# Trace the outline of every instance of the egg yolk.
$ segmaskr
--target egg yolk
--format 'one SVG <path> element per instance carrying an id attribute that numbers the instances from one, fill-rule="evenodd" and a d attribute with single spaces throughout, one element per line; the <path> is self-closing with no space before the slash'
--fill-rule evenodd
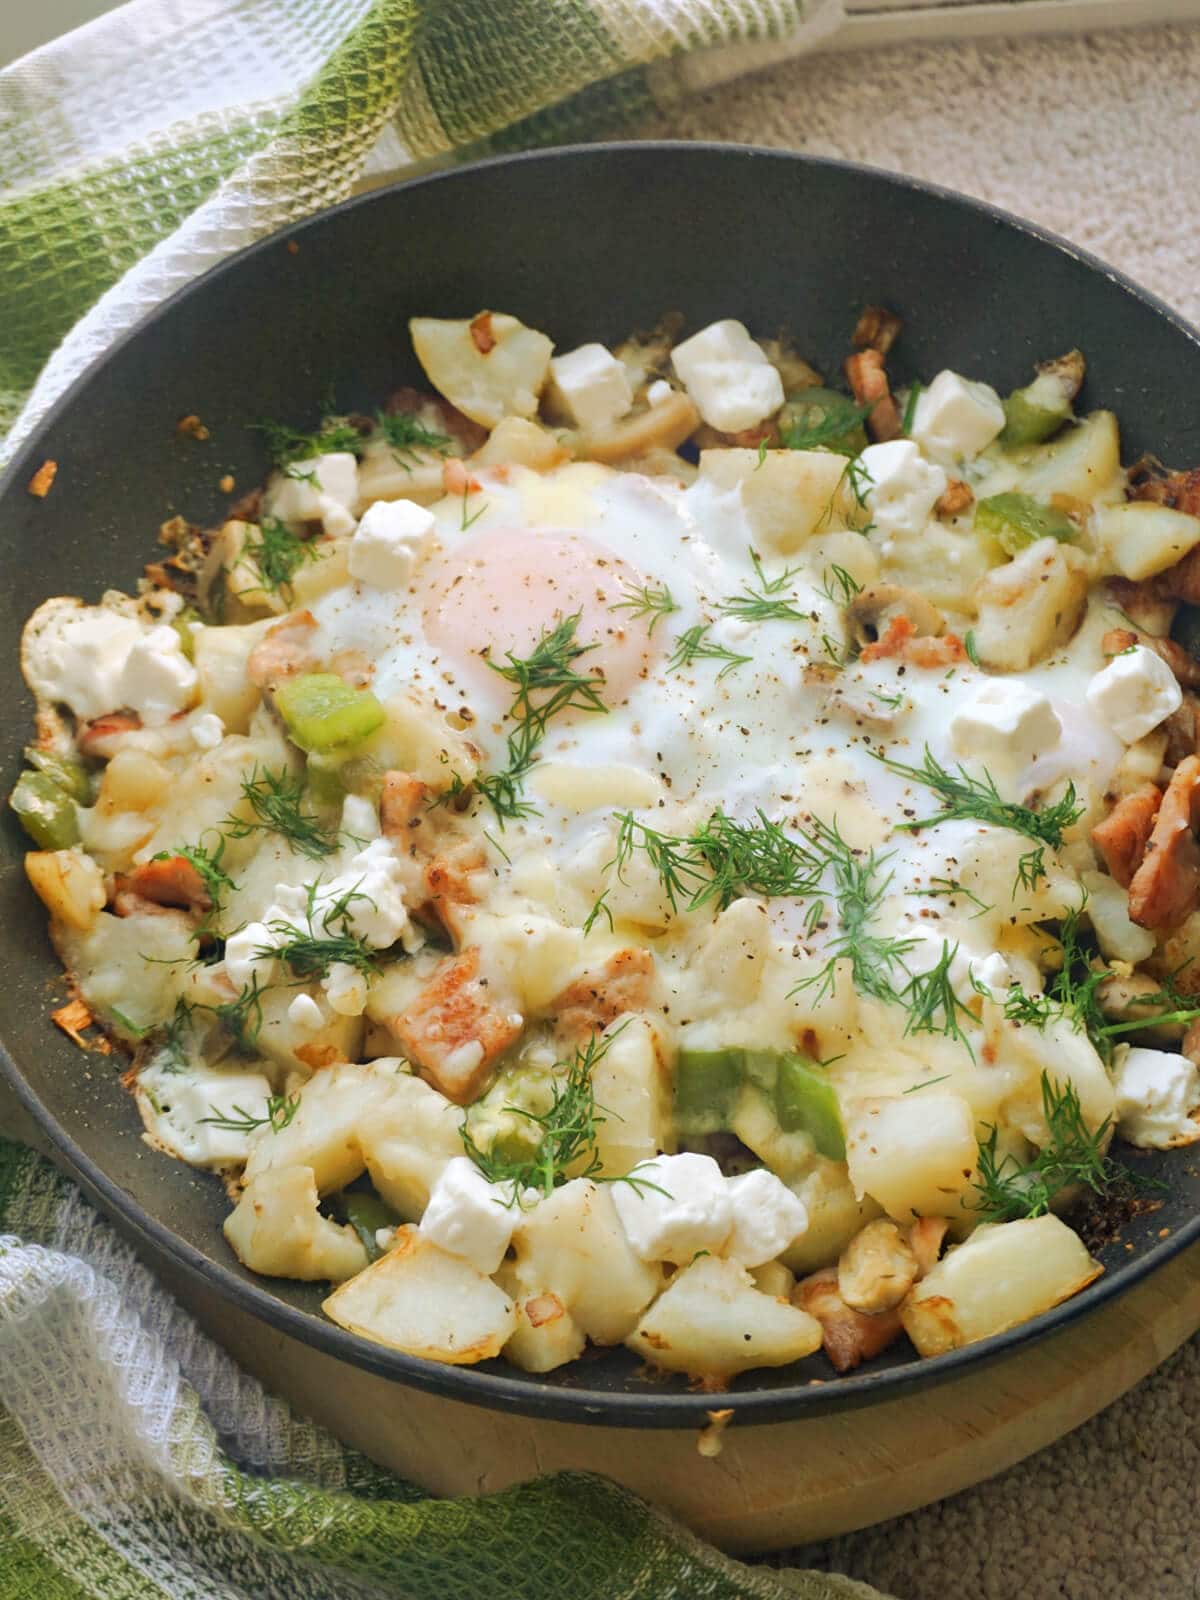
<path id="1" fill-rule="evenodd" d="M 649 673 L 656 650 L 644 620 L 617 608 L 632 588 L 646 582 L 638 571 L 602 544 L 580 533 L 498 528 L 476 535 L 430 573 L 422 614 L 426 638 L 459 666 L 462 676 L 495 709 L 507 709 L 512 690 L 488 663 L 503 665 L 509 652 L 518 659 L 529 657 L 540 638 L 566 617 L 579 615 L 574 638 L 589 650 L 574 663 L 580 673 L 603 673 L 602 699 L 611 707 L 625 700 L 637 682 Z"/>

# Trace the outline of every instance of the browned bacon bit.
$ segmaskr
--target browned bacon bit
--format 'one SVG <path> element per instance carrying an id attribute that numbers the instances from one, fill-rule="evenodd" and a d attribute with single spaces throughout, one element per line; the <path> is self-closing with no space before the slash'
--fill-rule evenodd
<path id="1" fill-rule="evenodd" d="M 299 673 L 313 670 L 318 665 L 308 646 L 318 625 L 311 611 L 305 610 L 293 614 L 269 629 L 250 653 L 247 662 L 247 677 L 260 689 Z"/>
<path id="2" fill-rule="evenodd" d="M 916 628 L 911 619 L 901 613 L 890 618 L 884 631 L 876 640 L 864 646 L 859 659 L 865 663 L 900 656 L 905 647 L 916 635 Z"/>
<path id="3" fill-rule="evenodd" d="M 313 1041 L 295 1048 L 294 1055 L 312 1071 L 320 1070 L 345 1059 L 345 1052 L 332 1044 L 323 1044 Z"/>
<path id="4" fill-rule="evenodd" d="M 1144 462 L 1130 469 L 1130 486 L 1127 497 L 1132 500 L 1153 502 L 1191 515 L 1200 516 L 1200 468 L 1162 474 L 1154 472 L 1153 468 Z"/>
<path id="5" fill-rule="evenodd" d="M 1159 728 L 1168 735 L 1163 757 L 1164 766 L 1171 768 L 1178 766 L 1186 757 L 1200 751 L 1200 698 L 1190 690 L 1184 690 L 1181 705 L 1163 721 Z"/>
<path id="6" fill-rule="evenodd" d="M 617 952 L 598 970 L 587 973 L 564 989 L 551 1003 L 551 1012 L 555 1015 L 559 1032 L 567 1037 L 595 1032 L 625 1013 L 646 1010 L 654 1005 L 655 965 L 651 952 L 640 948 L 628 948 Z"/>
<path id="7" fill-rule="evenodd" d="M 1200 901 L 1200 848 L 1193 833 L 1200 820 L 1200 758 L 1192 754 L 1179 764 L 1163 797 L 1145 853 L 1129 887 L 1129 915 L 1140 926 L 1155 930 L 1176 928 L 1190 916 Z"/>
<path id="8" fill-rule="evenodd" d="M 390 1026 L 404 1054 L 433 1086 L 457 1104 L 465 1105 L 477 1098 L 495 1060 L 519 1037 L 524 1022 L 520 1014 L 495 1002 L 487 981 L 479 979 L 479 949 L 473 947 L 440 963 L 427 987 L 408 1008 L 391 1020 Z"/>
<path id="9" fill-rule="evenodd" d="M 152 859 L 136 866 L 129 874 L 121 876 L 117 881 L 118 894 L 127 889 L 136 897 L 162 907 L 173 907 L 203 914 L 212 908 L 212 900 L 201 874 L 186 856 L 172 855 L 161 859 Z"/>
<path id="10" fill-rule="evenodd" d="M 867 306 L 860 315 L 852 336 L 852 344 L 856 350 L 868 348 L 873 349 L 886 356 L 902 331 L 903 323 L 899 316 L 882 306 Z"/>
<path id="11" fill-rule="evenodd" d="M 426 805 L 428 792 L 427 786 L 412 774 L 400 770 L 392 769 L 384 773 L 380 802 L 380 822 L 383 835 L 393 838 L 401 837 L 421 821 Z"/>
<path id="12" fill-rule="evenodd" d="M 876 1355 L 897 1338 L 902 1330 L 899 1312 L 895 1309 L 872 1315 L 856 1311 L 845 1304 L 839 1292 L 837 1267 L 832 1265 L 800 1281 L 792 1293 L 793 1303 L 814 1317 L 822 1327 L 824 1351 L 839 1374 L 849 1371 Z"/>
<path id="13" fill-rule="evenodd" d="M 492 326 L 492 312 L 483 311 L 470 321 L 469 330 L 472 342 L 481 355 L 488 355 L 497 343 Z"/>
<path id="14" fill-rule="evenodd" d="M 77 997 L 51 1013 L 51 1020 L 83 1051 L 96 1050 L 105 1054 L 111 1053 L 111 1047 L 107 1039 L 102 1036 L 91 1040 L 84 1036 L 86 1030 L 94 1026 L 95 1019 L 87 1005 Z"/>
<path id="15" fill-rule="evenodd" d="M 912 1225 L 908 1232 L 908 1242 L 917 1260 L 920 1277 L 928 1274 L 936 1264 L 949 1227 L 949 1220 L 944 1217 L 920 1217 Z"/>
<path id="16" fill-rule="evenodd" d="M 953 633 L 948 633 L 935 638 L 921 636 L 909 640 L 903 648 L 902 655 L 905 662 L 918 667 L 933 668 L 943 668 L 963 662 L 968 658 L 963 640 Z"/>
<path id="17" fill-rule="evenodd" d="M 189 414 L 180 418 L 176 426 L 177 433 L 182 437 L 189 437 L 199 441 L 207 441 L 210 437 L 210 431 L 197 414 Z"/>
<path id="18" fill-rule="evenodd" d="M 446 923 L 449 931 L 454 932 L 447 921 L 446 907 L 451 906 L 476 904 L 479 898 L 472 880 L 486 867 L 486 855 L 482 847 L 474 841 L 464 841 L 453 849 L 431 861 L 425 872 L 425 885 L 432 910 Z"/>
<path id="19" fill-rule="evenodd" d="M 872 407 L 866 418 L 867 430 L 876 441 L 884 442 L 900 437 L 903 431 L 900 413 L 891 392 L 882 354 L 878 350 L 869 348 L 848 357 L 844 364 L 845 373 L 855 399 L 859 405 Z"/>
<path id="20" fill-rule="evenodd" d="M 82 753 L 93 756 L 108 757 L 115 753 L 117 742 L 123 735 L 139 730 L 142 726 L 140 717 L 136 713 L 122 711 L 105 714 L 84 725 L 77 737 L 77 744 Z"/>
<path id="21" fill-rule="evenodd" d="M 1119 800 L 1107 818 L 1092 830 L 1092 841 L 1103 857 L 1110 876 L 1122 887 L 1128 889 L 1135 873 L 1145 853 L 1162 801 L 1162 793 L 1155 785 L 1147 786 Z"/>
<path id="22" fill-rule="evenodd" d="M 34 473 L 27 486 L 27 492 L 31 495 L 38 498 L 44 498 L 48 495 L 55 480 L 58 468 L 57 460 L 46 459 Z"/>
<path id="23" fill-rule="evenodd" d="M 939 519 L 949 519 L 959 516 L 969 509 L 974 501 L 974 493 L 965 481 L 951 478 L 946 489 L 935 504 L 934 510 Z"/>

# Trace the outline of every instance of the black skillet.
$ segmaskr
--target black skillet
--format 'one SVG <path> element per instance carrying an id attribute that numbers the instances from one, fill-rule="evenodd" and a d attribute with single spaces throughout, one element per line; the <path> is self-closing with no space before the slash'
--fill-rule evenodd
<path id="1" fill-rule="evenodd" d="M 1078 344 L 1090 361 L 1084 404 L 1111 406 L 1120 417 L 1127 460 L 1149 449 L 1176 467 L 1200 462 L 1200 339 L 1177 316 L 1110 270 L 1056 239 L 973 201 L 874 171 L 775 152 L 691 144 L 630 144 L 560 150 L 457 170 L 359 198 L 235 256 L 165 304 L 76 384 L 14 461 L 0 489 L 0 632 L 8 643 L 0 725 L 0 787 L 16 780 L 31 707 L 18 679 L 15 645 L 22 621 L 45 596 L 131 585 L 169 514 L 213 521 L 225 503 L 217 482 L 228 471 L 246 488 L 264 475 L 262 444 L 247 425 L 265 417 L 310 427 L 325 407 L 369 409 L 399 384 L 422 382 L 405 331 L 409 315 L 464 316 L 487 306 L 511 311 L 567 347 L 589 339 L 612 341 L 678 307 L 692 327 L 733 315 L 764 335 L 787 327 L 806 356 L 834 373 L 860 307 L 883 301 L 905 318 L 893 368 L 901 380 L 950 366 L 1005 389 L 1028 380 L 1032 363 Z M 317 1288 L 253 1277 L 231 1257 L 219 1230 L 227 1205 L 219 1184 L 147 1149 L 115 1062 L 78 1053 L 46 1019 L 61 984 L 40 908 L 21 873 L 22 834 L 6 813 L 0 855 L 0 1065 L 67 1168 L 107 1213 L 212 1290 L 298 1338 L 368 1369 L 461 1400 L 572 1421 L 664 1427 L 694 1424 L 715 1401 L 674 1381 L 649 1381 L 626 1351 L 605 1352 L 541 1378 L 506 1367 L 454 1368 L 424 1363 L 350 1335 L 321 1317 Z M 941 1380 L 1059 1328 L 1130 1286 L 1200 1235 L 1200 1178 L 1187 1158 L 1145 1157 L 1137 1165 L 1170 1183 L 1163 1209 L 1133 1224 L 1104 1255 L 1106 1275 L 1078 1297 L 1020 1329 L 925 1364 L 903 1342 L 856 1374 L 838 1379 L 822 1358 L 740 1379 L 729 1398 L 742 1422 L 776 1420 L 884 1398 Z M 32 471 L 49 456 L 59 473 L 48 499 L 25 492 Z M 176 420 L 195 412 L 212 433 L 206 444 L 177 435 Z"/>

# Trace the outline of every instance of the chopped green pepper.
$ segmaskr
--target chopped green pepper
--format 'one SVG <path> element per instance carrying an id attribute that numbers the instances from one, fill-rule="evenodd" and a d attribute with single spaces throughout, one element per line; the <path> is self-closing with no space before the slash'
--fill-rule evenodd
<path id="1" fill-rule="evenodd" d="M 814 386 L 798 392 L 786 401 L 779 415 L 780 440 L 784 448 L 806 450 L 823 448 L 856 456 L 868 444 L 863 422 L 864 411 L 848 396 L 837 391 Z"/>
<path id="2" fill-rule="evenodd" d="M 24 752 L 26 761 L 41 772 L 79 804 L 88 805 L 91 800 L 91 786 L 87 771 L 81 762 L 30 746 Z"/>
<path id="3" fill-rule="evenodd" d="M 1072 542 L 1077 536 L 1076 524 L 1064 512 L 1038 501 L 1029 495 L 1009 492 L 995 495 L 980 501 L 976 507 L 975 526 L 996 538 L 1010 556 L 1041 538 L 1051 537 L 1060 542 Z"/>
<path id="4" fill-rule="evenodd" d="M 195 638 L 190 623 L 202 621 L 199 611 L 188 603 L 172 618 L 170 624 L 180 639 L 182 652 L 189 661 L 194 660 Z"/>
<path id="5" fill-rule="evenodd" d="M 44 772 L 27 771 L 22 774 L 12 792 L 9 803 L 29 836 L 43 850 L 66 849 L 79 842 L 80 836 L 76 806 L 70 795 Z"/>
<path id="6" fill-rule="evenodd" d="M 302 750 L 322 752 L 361 742 L 382 725 L 385 718 L 383 706 L 371 692 L 353 688 L 334 673 L 300 674 L 285 681 L 276 692 L 276 703 L 291 738 Z"/>
<path id="7" fill-rule="evenodd" d="M 836 1095 L 824 1074 L 800 1054 L 784 1054 L 779 1060 L 775 1088 L 776 1114 L 781 1128 L 787 1133 L 802 1129 L 810 1134 L 820 1154 L 832 1160 L 844 1160 L 846 1155 L 844 1133 Z"/>
<path id="8" fill-rule="evenodd" d="M 358 1191 L 344 1191 L 339 1196 L 340 1208 L 362 1243 L 369 1260 L 373 1262 L 384 1253 L 376 1239 L 376 1230 L 396 1227 L 402 1220 L 395 1211 L 375 1194 Z"/>
<path id="9" fill-rule="evenodd" d="M 1003 401 L 1006 423 L 999 437 L 1000 444 L 1007 449 L 1018 448 L 1047 441 L 1073 417 L 1072 402 L 1081 387 L 1085 370 L 1084 358 L 1079 351 L 1073 350 L 1056 360 L 1038 365 L 1038 375 L 1031 384 L 1014 391 Z"/>
<path id="10" fill-rule="evenodd" d="M 728 1127 L 742 1083 L 747 1052 L 740 1047 L 710 1050 L 681 1050 L 677 1058 L 675 1081 L 675 1114 L 679 1130 L 693 1134 L 720 1131 Z"/>

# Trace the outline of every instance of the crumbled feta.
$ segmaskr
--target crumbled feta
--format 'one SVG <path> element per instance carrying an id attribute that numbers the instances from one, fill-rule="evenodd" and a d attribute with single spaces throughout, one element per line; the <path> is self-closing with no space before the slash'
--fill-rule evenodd
<path id="1" fill-rule="evenodd" d="M 625 365 L 599 343 L 590 343 L 550 360 L 550 399 L 580 428 L 601 429 L 610 425 L 630 409 L 634 397 Z"/>
<path id="2" fill-rule="evenodd" d="M 365 975 L 350 963 L 334 962 L 322 982 L 322 988 L 332 1009 L 340 1015 L 359 1016 L 364 1012 L 368 997 L 368 983 Z"/>
<path id="3" fill-rule="evenodd" d="M 273 948 L 276 941 L 265 921 L 253 921 L 246 924 L 227 938 L 224 953 L 225 973 L 238 990 L 245 988 L 256 976 L 260 980 L 268 979 L 274 965 L 274 957 L 257 955 L 258 950 Z M 279 913 L 278 907 L 271 907 L 266 919 L 273 920 Z"/>
<path id="4" fill-rule="evenodd" d="M 137 1082 L 138 1097 L 152 1133 L 183 1160 L 193 1165 L 223 1167 L 247 1159 L 251 1130 L 216 1126 L 208 1118 L 253 1119 L 266 1117 L 271 1084 L 263 1074 L 249 1071 L 197 1068 L 184 1072 L 149 1066 L 140 1073 Z"/>
<path id="5" fill-rule="evenodd" d="M 24 665 L 31 686 L 41 699 L 68 706 L 79 719 L 87 721 L 119 708 L 124 704 L 118 684 L 132 646 L 142 637 L 143 629 L 136 619 L 107 607 L 62 607 L 38 632 L 29 634 Z"/>
<path id="6" fill-rule="evenodd" d="M 1119 1046 L 1114 1053 L 1114 1084 L 1118 1132 L 1136 1147 L 1160 1149 L 1190 1143 L 1200 1137 L 1200 1126 L 1187 1115 L 1200 1107 L 1200 1076 L 1194 1063 L 1184 1055 L 1146 1048 Z"/>
<path id="7" fill-rule="evenodd" d="M 363 796 L 348 794 L 343 803 L 341 822 L 342 832 L 352 839 L 370 841 L 380 836 L 380 826 L 378 809 L 375 803 Z"/>
<path id="8" fill-rule="evenodd" d="M 225 726 L 221 718 L 213 713 L 203 713 L 194 719 L 191 725 L 191 736 L 197 747 L 205 751 L 215 749 L 221 742 L 225 733 Z"/>
<path id="9" fill-rule="evenodd" d="M 1002 403 L 996 391 L 985 383 L 968 380 L 949 370 L 943 370 L 919 395 L 914 409 L 910 435 L 931 458 L 945 461 L 970 460 L 994 440 L 1003 428 L 1006 420 Z"/>
<path id="10" fill-rule="evenodd" d="M 808 1216 L 805 1204 L 776 1176 L 763 1168 L 727 1180 L 727 1190 L 733 1213 L 733 1229 L 722 1253 L 751 1269 L 775 1258 L 808 1228 Z"/>
<path id="11" fill-rule="evenodd" d="M 143 722 L 150 725 L 166 722 L 194 700 L 198 679 L 196 669 L 183 653 L 181 638 L 170 624 L 152 627 L 132 644 L 118 681 L 119 704 L 138 712 Z"/>
<path id="12" fill-rule="evenodd" d="M 724 432 L 738 432 L 762 422 L 783 404 L 784 396 L 781 376 L 741 322 L 728 319 L 713 323 L 675 347 L 672 357 L 675 369 L 704 421 L 711 426 Z"/>
<path id="13" fill-rule="evenodd" d="M 993 952 L 983 957 L 970 957 L 968 963 L 969 975 L 972 987 L 976 990 L 987 990 L 994 998 L 1003 996 L 1013 982 L 1014 974 L 1007 959 L 1000 952 Z"/>
<path id="14" fill-rule="evenodd" d="M 508 1248 L 519 1214 L 510 1185 L 491 1184 L 468 1157 L 453 1157 L 442 1170 L 432 1188 L 429 1200 L 420 1222 L 420 1232 L 441 1248 L 467 1260 L 488 1276 L 498 1270 Z"/>
<path id="15" fill-rule="evenodd" d="M 1182 690 L 1170 668 L 1155 652 L 1141 645 L 1116 655 L 1106 667 L 1094 676 L 1086 691 L 1088 706 L 1127 744 L 1133 744 L 1150 732 L 1182 705 Z"/>
<path id="16" fill-rule="evenodd" d="M 408 924 L 408 915 L 403 898 L 403 864 L 387 838 L 375 838 L 359 850 L 333 880 L 318 887 L 313 916 L 318 920 L 329 907 L 349 895 L 346 910 L 351 931 L 370 945 L 383 950 L 395 943 Z"/>
<path id="17" fill-rule="evenodd" d="M 734 1224 L 733 1206 L 725 1178 L 715 1160 L 703 1154 L 686 1153 L 672 1156 L 661 1156 L 638 1167 L 638 1184 L 613 1184 L 614 1204 L 632 1248 L 644 1260 L 688 1264 L 699 1251 L 721 1252 Z"/>
<path id="18" fill-rule="evenodd" d="M 957 709 L 950 721 L 950 738 L 957 750 L 964 755 L 988 758 L 1003 758 L 1024 765 L 1058 744 L 1062 734 L 1062 724 L 1046 696 L 1022 682 L 1006 678 L 993 678 L 983 684 L 969 701 Z"/>
<path id="19" fill-rule="evenodd" d="M 670 399 L 674 392 L 670 383 L 663 379 L 657 379 L 647 387 L 646 396 L 647 404 L 651 407 L 656 407 L 665 403 Z"/>
<path id="20" fill-rule="evenodd" d="M 268 513 L 286 522 L 321 521 L 326 532 L 332 536 L 340 536 L 352 532 L 355 526 L 353 511 L 358 499 L 358 462 L 351 452 L 335 452 L 291 464 L 272 483 L 267 498 Z"/>
<path id="21" fill-rule="evenodd" d="M 350 542 L 348 554 L 348 569 L 352 577 L 376 589 L 389 590 L 407 587 L 416 567 L 427 553 L 432 542 L 436 518 L 426 507 L 402 499 L 394 501 L 377 501 L 366 510 Z"/>
<path id="22" fill-rule="evenodd" d="M 875 527 L 882 537 L 916 535 L 923 533 L 935 504 L 945 490 L 948 480 L 943 468 L 925 461 L 917 444 L 909 440 L 894 440 L 868 446 L 858 458 L 864 477 L 864 497 Z"/>
<path id="23" fill-rule="evenodd" d="M 376 1245 L 379 1250 L 385 1252 L 393 1246 L 398 1230 L 392 1226 L 375 1229 L 374 1237 Z"/>
<path id="24" fill-rule="evenodd" d="M 313 997 L 305 993 L 300 993 L 290 1002 L 287 1013 L 289 1021 L 298 1029 L 307 1033 L 315 1032 L 324 1025 L 325 1018 L 320 1006 Z"/>

